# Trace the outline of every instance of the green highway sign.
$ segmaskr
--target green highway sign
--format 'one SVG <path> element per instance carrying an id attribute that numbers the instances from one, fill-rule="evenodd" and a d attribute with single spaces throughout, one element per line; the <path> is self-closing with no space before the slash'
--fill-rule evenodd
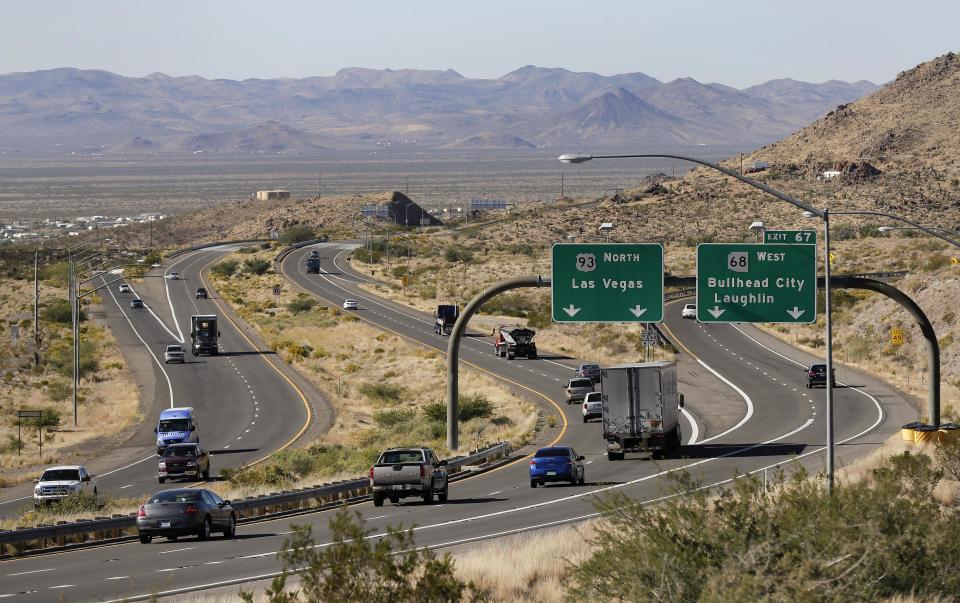
<path id="1" fill-rule="evenodd" d="M 697 287 L 696 294 L 697 320 L 705 322 L 813 323 L 816 318 L 816 249 L 815 245 L 771 243 L 761 244 L 733 243 L 707 244 L 697 245 Z"/>
<path id="2" fill-rule="evenodd" d="M 555 322 L 661 322 L 663 318 L 663 246 L 652 243 L 639 244 L 599 243 L 595 244 L 555 244 L 552 248 L 552 317 Z"/>
<path id="3" fill-rule="evenodd" d="M 812 230 L 766 230 L 764 236 L 764 243 L 812 244 L 816 245 L 816 231 Z"/>

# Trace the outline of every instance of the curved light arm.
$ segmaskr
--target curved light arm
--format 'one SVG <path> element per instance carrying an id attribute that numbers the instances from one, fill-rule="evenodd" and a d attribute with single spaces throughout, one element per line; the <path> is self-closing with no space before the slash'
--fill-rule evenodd
<path id="1" fill-rule="evenodd" d="M 723 173 L 742 182 L 789 203 L 818 217 L 823 217 L 823 211 L 816 208 L 794 197 L 781 192 L 755 180 L 741 175 L 735 171 L 711 162 L 687 156 L 664 154 L 638 154 L 616 155 L 597 155 L 565 154 L 557 158 L 564 163 L 582 163 L 594 159 L 648 158 L 659 158 L 676 159 L 696 163 Z"/>

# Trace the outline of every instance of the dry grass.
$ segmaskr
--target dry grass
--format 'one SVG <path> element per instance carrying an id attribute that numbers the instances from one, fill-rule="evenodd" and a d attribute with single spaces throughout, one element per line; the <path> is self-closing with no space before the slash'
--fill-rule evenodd
<path id="1" fill-rule="evenodd" d="M 299 297 L 287 284 L 278 299 L 271 294 L 272 285 L 282 281 L 276 274 L 260 276 L 248 274 L 214 280 L 222 297 L 234 304 L 245 320 L 256 328 L 265 341 L 317 385 L 337 411 L 337 423 L 321 441 L 352 446 L 365 434 L 376 429 L 375 417 L 378 412 L 388 410 L 419 410 L 424 404 L 442 399 L 445 381 L 445 360 L 438 352 L 415 345 L 396 335 L 382 332 L 340 309 L 320 306 L 295 315 L 286 310 L 286 304 Z M 508 440 L 520 445 L 529 441 L 536 425 L 537 411 L 534 405 L 505 389 L 493 378 L 472 370 L 462 370 L 460 391 L 464 394 L 482 394 L 494 403 L 494 416 L 507 418 L 499 426 L 488 419 L 474 419 L 461 426 L 463 452 L 489 442 Z M 370 386 L 392 387 L 396 395 L 381 397 L 370 395 Z M 250 258 L 250 254 L 237 254 L 236 259 Z"/>
<path id="2" fill-rule="evenodd" d="M 4 446 L 0 458 L 0 485 L 10 485 L 32 479 L 39 468 L 45 465 L 82 460 L 84 451 L 89 451 L 87 444 L 94 442 L 97 447 L 115 445 L 114 438 L 140 419 L 139 393 L 112 333 L 92 319 L 82 326 L 81 336 L 93 344 L 99 369 L 81 380 L 79 394 L 80 428 L 72 428 L 72 399 L 70 395 L 70 376 L 58 374 L 52 366 L 45 365 L 38 371 L 32 367 L 32 329 L 22 329 L 21 340 L 14 345 L 5 332 L 0 348 L 0 361 L 3 365 L 3 385 L 0 389 L 0 446 Z M 43 459 L 38 458 L 39 448 L 35 429 L 26 427 L 22 429 L 25 446 L 21 456 L 16 453 L 16 409 L 36 409 L 57 411 L 61 417 L 61 425 L 43 440 Z M 0 298 L 0 314 L 12 317 L 26 313 L 32 319 L 33 282 L 5 279 L 0 285 L 4 293 Z M 45 349 L 69 340 L 69 326 L 41 323 L 45 336 Z M 62 290 L 43 286 L 40 298 L 47 300 L 66 296 Z M 102 309 L 95 304 L 85 308 L 94 319 Z"/>

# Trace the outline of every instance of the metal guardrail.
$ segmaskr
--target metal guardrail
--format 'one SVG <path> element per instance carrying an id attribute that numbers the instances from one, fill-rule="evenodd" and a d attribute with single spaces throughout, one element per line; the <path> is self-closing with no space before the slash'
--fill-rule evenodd
<path id="1" fill-rule="evenodd" d="M 251 239 L 247 240 L 240 240 L 220 241 L 201 244 L 177 250 L 165 255 L 165 259 L 173 258 L 188 252 L 194 251 L 225 245 L 256 243 L 271 242 L 273 239 Z"/>
<path id="2" fill-rule="evenodd" d="M 41 550 L 133 538 L 136 534 L 136 512 L 128 515 L 115 515 L 109 518 L 82 519 L 72 522 L 59 522 L 55 525 L 43 525 L 0 532 L 0 558 L 20 556 Z M 319 510 L 332 505 L 347 504 L 364 500 L 371 492 L 368 478 L 364 477 L 294 490 L 234 500 L 231 505 L 237 513 L 239 524 L 264 518 L 312 510 Z M 510 451 L 510 443 L 500 442 L 468 455 L 448 459 L 449 478 L 453 481 L 473 471 L 464 467 L 482 466 L 492 461 L 506 457 Z"/>
<path id="3" fill-rule="evenodd" d="M 275 265 L 279 265 L 285 257 L 295 250 L 311 245 L 329 241 L 329 237 L 320 237 L 322 238 L 313 239 L 294 244 L 286 247 L 276 255 L 273 261 Z"/>
<path id="4" fill-rule="evenodd" d="M 679 290 L 668 292 L 664 294 L 664 300 L 669 301 L 686 297 L 690 297 L 694 295 L 696 291 L 696 288 L 687 288 Z"/>
<path id="5" fill-rule="evenodd" d="M 902 278 L 908 275 L 909 271 L 891 271 L 889 272 L 876 272 L 860 273 L 836 275 L 833 276 L 840 277 L 869 278 L 880 280 L 885 279 L 895 279 Z"/>

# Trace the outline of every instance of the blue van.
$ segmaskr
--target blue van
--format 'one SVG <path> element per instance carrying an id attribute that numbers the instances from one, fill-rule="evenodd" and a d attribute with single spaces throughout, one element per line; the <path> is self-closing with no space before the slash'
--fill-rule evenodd
<path id="1" fill-rule="evenodd" d="M 161 411 L 157 427 L 154 429 L 156 437 L 157 454 L 161 454 L 168 445 L 180 443 L 199 443 L 199 439 L 197 418 L 192 407 L 179 407 Z"/>

